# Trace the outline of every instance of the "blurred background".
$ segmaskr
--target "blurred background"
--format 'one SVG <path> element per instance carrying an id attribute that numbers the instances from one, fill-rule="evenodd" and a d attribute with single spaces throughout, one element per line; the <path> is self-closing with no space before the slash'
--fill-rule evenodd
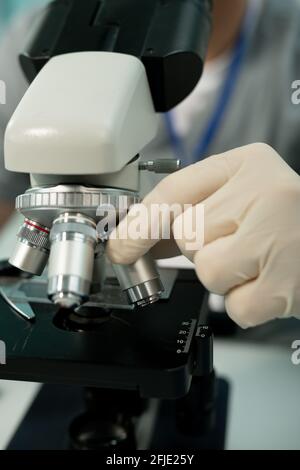
<path id="1" fill-rule="evenodd" d="M 1 0 L 0 5 L 0 38 L 3 33 L 5 29 L 9 24 L 14 16 L 21 14 L 25 11 L 31 9 L 32 7 L 36 7 L 41 6 L 49 2 L 47 0 Z"/>

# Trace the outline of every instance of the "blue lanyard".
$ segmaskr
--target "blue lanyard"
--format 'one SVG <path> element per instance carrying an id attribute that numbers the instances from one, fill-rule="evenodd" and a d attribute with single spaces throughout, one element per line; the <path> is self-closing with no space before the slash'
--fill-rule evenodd
<path id="1" fill-rule="evenodd" d="M 231 63 L 229 67 L 227 76 L 222 87 L 221 93 L 211 118 L 205 128 L 204 132 L 192 153 L 191 158 L 187 155 L 186 149 L 183 140 L 177 133 L 174 123 L 174 118 L 172 112 L 165 113 L 165 120 L 167 131 L 169 135 L 170 141 L 177 158 L 180 158 L 184 164 L 189 164 L 204 159 L 208 154 L 209 149 L 217 134 L 220 128 L 235 90 L 247 50 L 249 33 L 252 27 L 253 20 L 252 8 L 249 8 L 234 48 L 232 59 Z"/>

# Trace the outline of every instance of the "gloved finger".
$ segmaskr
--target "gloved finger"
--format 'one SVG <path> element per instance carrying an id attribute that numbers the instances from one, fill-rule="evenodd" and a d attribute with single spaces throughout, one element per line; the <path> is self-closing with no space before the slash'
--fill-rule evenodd
<path id="1" fill-rule="evenodd" d="M 235 206 L 233 206 L 230 196 L 228 199 L 227 191 L 223 193 L 223 187 L 219 191 L 203 202 L 192 207 L 180 214 L 174 221 L 172 229 L 175 240 L 179 248 L 184 255 L 192 261 L 196 252 L 202 249 L 203 246 L 219 238 L 223 238 L 233 234 L 237 231 L 246 213 L 245 209 L 246 203 Z"/>
<path id="2" fill-rule="evenodd" d="M 106 253 L 113 263 L 120 264 L 130 264 L 134 262 L 142 256 L 162 240 L 164 240 L 172 244 L 170 241 L 173 237 L 171 232 L 172 216 L 167 205 L 167 214 L 163 211 L 157 210 L 156 206 L 153 208 L 144 204 L 140 204 L 132 207 L 127 216 L 119 224 L 117 228 L 113 231 L 107 244 L 107 248 Z"/>
<path id="3" fill-rule="evenodd" d="M 171 240 L 162 240 L 157 243 L 151 250 L 151 253 L 154 259 L 164 259 L 174 257 L 181 255 L 181 252 L 173 237 L 172 236 Z"/>
<path id="4" fill-rule="evenodd" d="M 237 232 L 236 234 L 219 239 L 207 245 L 195 254 L 194 259 L 197 275 L 204 286 L 211 292 L 220 295 L 224 295 L 234 288 L 256 278 L 259 274 L 260 270 L 260 266 L 258 252 L 253 251 L 253 237 L 243 238 Z"/>
<path id="5" fill-rule="evenodd" d="M 138 224 L 143 229 L 137 238 L 127 227 L 134 227 L 137 219 L 137 215 L 134 208 L 130 210 L 128 216 L 122 220 L 116 230 L 113 232 L 107 245 L 107 253 L 109 257 L 114 263 L 123 264 L 133 263 L 155 245 L 162 237 L 162 232 L 166 226 L 163 222 L 160 227 L 161 218 L 157 216 L 153 222 L 153 208 L 158 208 L 164 205 L 168 207 L 170 214 L 169 229 L 177 216 L 183 211 L 186 204 L 194 205 L 207 198 L 226 183 L 241 164 L 239 154 L 243 154 L 243 150 L 236 149 L 226 154 L 211 157 L 201 162 L 190 166 L 165 178 L 154 189 L 143 201 L 144 211 L 138 216 L 139 220 Z M 153 237 L 150 230 L 155 227 L 159 237 Z"/>
<path id="6" fill-rule="evenodd" d="M 263 280 L 263 276 L 259 276 L 258 278 L 233 289 L 225 298 L 225 304 L 227 312 L 231 319 L 239 325 L 240 327 L 245 329 L 263 324 L 273 319 L 286 315 L 288 309 L 286 296 L 273 290 L 275 289 L 265 284 Z"/>
<path id="7" fill-rule="evenodd" d="M 228 185 L 225 186 L 208 198 L 202 203 L 204 207 L 204 244 L 206 245 L 216 240 L 236 233 L 242 225 L 247 216 L 251 213 L 252 208 L 255 208 L 255 192 L 251 193 L 243 194 L 241 190 L 241 183 L 236 184 L 236 182 L 232 180 L 230 182 L 230 190 Z"/>
<path id="8" fill-rule="evenodd" d="M 192 206 L 179 215 L 174 221 L 172 228 L 173 236 L 178 248 L 182 254 L 192 261 L 196 252 L 203 248 L 204 242 L 204 228 L 205 224 L 204 215 L 204 206 L 201 204 L 197 204 L 196 206 Z"/>
<path id="9" fill-rule="evenodd" d="M 241 194 L 241 188 L 236 186 L 233 182 L 230 186 L 230 191 L 226 184 L 211 196 L 201 203 L 190 208 L 178 216 L 175 220 L 173 226 L 173 233 L 179 248 L 185 256 L 192 260 L 196 252 L 203 248 L 203 246 L 208 244 L 220 238 L 224 238 L 237 232 L 254 205 L 254 196 L 250 194 L 248 197 Z"/>

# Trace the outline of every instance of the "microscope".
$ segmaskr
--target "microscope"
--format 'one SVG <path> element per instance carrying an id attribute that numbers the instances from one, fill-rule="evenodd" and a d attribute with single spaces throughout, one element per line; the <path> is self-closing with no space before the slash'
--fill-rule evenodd
<path id="1" fill-rule="evenodd" d="M 73 421 L 70 428 L 71 448 L 136 448 L 158 446 L 186 445 L 211 423 L 215 401 L 215 381 L 212 356 L 212 333 L 206 322 L 203 300 L 206 294 L 192 273 L 158 269 L 149 253 L 130 266 L 110 265 L 105 255 L 105 246 L 110 232 L 102 220 L 114 220 L 115 226 L 140 199 L 141 172 L 152 171 L 163 174 L 179 170 L 179 160 L 142 160 L 143 149 L 155 138 L 158 127 L 158 113 L 168 112 L 187 97 L 201 77 L 210 34 L 212 5 L 210 0 L 56 0 L 41 12 L 27 49 L 19 56 L 22 68 L 31 85 L 10 120 L 5 135 L 5 163 L 8 170 L 30 174 L 31 187 L 16 199 L 16 208 L 25 218 L 18 232 L 15 251 L 7 264 L 2 265 L 0 281 L 1 303 L 1 337 L 6 343 L 8 364 L 0 369 L 0 378 L 85 387 L 85 412 Z M 172 404 L 169 413 L 175 420 L 171 431 L 159 441 L 153 428 L 142 445 L 139 441 L 137 427 L 150 412 L 158 426 L 162 403 Z M 156 399 L 156 413 L 152 411 Z"/>

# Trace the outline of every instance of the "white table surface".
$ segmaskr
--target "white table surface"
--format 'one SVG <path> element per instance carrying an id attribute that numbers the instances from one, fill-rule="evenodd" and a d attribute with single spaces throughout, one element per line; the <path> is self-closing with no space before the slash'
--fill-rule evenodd
<path id="1" fill-rule="evenodd" d="M 227 449 L 300 449 L 300 366 L 293 366 L 291 360 L 291 340 L 300 339 L 300 321 L 299 327 L 286 328 L 287 323 L 283 322 L 273 330 L 269 336 L 264 329 L 260 330 L 251 339 L 251 334 L 245 333 L 243 337 L 238 340 L 215 340 L 215 359 L 216 369 L 219 374 L 229 379 L 231 385 L 229 418 L 227 433 Z M 0 381 L 0 449 L 4 449 L 10 440 L 39 389 L 40 385 L 29 383 Z M 7 258 L 14 246 L 16 226 L 14 219 L 0 236 L 0 258 Z M 285 334 L 279 334 L 286 329 Z"/>

